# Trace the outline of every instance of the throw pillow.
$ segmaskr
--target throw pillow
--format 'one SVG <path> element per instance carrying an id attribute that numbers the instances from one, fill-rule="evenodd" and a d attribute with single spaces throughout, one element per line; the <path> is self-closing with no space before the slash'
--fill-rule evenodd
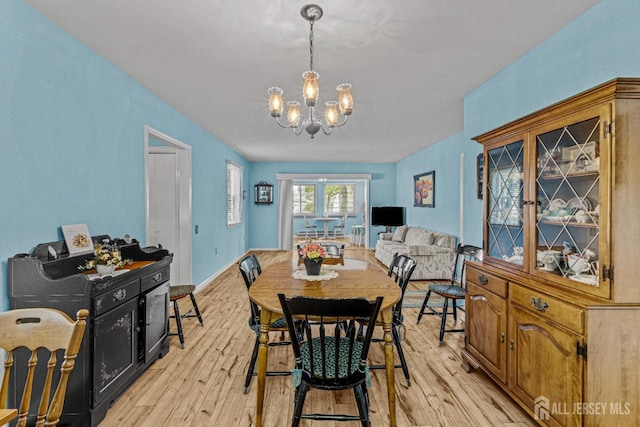
<path id="1" fill-rule="evenodd" d="M 405 226 L 400 226 L 396 228 L 395 232 L 394 232 L 391 240 L 394 241 L 399 242 L 403 242 L 408 228 L 408 226 L 404 225 Z"/>

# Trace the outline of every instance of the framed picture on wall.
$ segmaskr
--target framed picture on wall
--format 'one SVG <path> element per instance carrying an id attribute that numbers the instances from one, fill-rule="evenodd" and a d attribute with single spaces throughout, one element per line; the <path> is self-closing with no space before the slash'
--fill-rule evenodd
<path id="1" fill-rule="evenodd" d="M 423 174 L 414 176 L 414 207 L 429 207 L 433 208 L 435 205 L 435 171 L 431 171 Z"/>

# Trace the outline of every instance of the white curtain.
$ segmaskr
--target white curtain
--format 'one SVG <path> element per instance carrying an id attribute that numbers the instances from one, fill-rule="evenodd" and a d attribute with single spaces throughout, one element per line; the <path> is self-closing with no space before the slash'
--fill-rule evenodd
<path id="1" fill-rule="evenodd" d="M 293 180 L 287 179 L 278 180 L 279 194 L 278 200 L 279 200 L 278 210 L 279 232 L 278 236 L 279 241 L 278 246 L 280 250 L 291 250 L 293 243 Z"/>

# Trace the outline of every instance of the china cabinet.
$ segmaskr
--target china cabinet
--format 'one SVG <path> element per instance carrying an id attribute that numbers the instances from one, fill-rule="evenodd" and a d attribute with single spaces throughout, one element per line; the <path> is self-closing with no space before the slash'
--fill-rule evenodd
<path id="1" fill-rule="evenodd" d="M 618 78 L 474 138 L 484 146 L 484 258 L 482 262 L 470 263 L 467 270 L 466 343 L 462 353 L 466 368 L 482 368 L 542 425 L 640 425 L 640 377 L 638 370 L 640 339 L 626 329 L 640 323 L 640 267 L 634 242 L 640 241 L 640 222 L 632 220 L 640 210 L 640 148 L 636 139 L 640 134 L 640 79 Z"/>

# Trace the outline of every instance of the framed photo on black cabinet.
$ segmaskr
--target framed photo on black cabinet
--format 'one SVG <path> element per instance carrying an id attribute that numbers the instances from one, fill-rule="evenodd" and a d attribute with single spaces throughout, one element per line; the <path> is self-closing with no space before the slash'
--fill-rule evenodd
<path id="1" fill-rule="evenodd" d="M 267 183 L 263 181 L 255 185 L 255 204 L 260 205 L 268 205 L 273 203 L 273 185 Z"/>

